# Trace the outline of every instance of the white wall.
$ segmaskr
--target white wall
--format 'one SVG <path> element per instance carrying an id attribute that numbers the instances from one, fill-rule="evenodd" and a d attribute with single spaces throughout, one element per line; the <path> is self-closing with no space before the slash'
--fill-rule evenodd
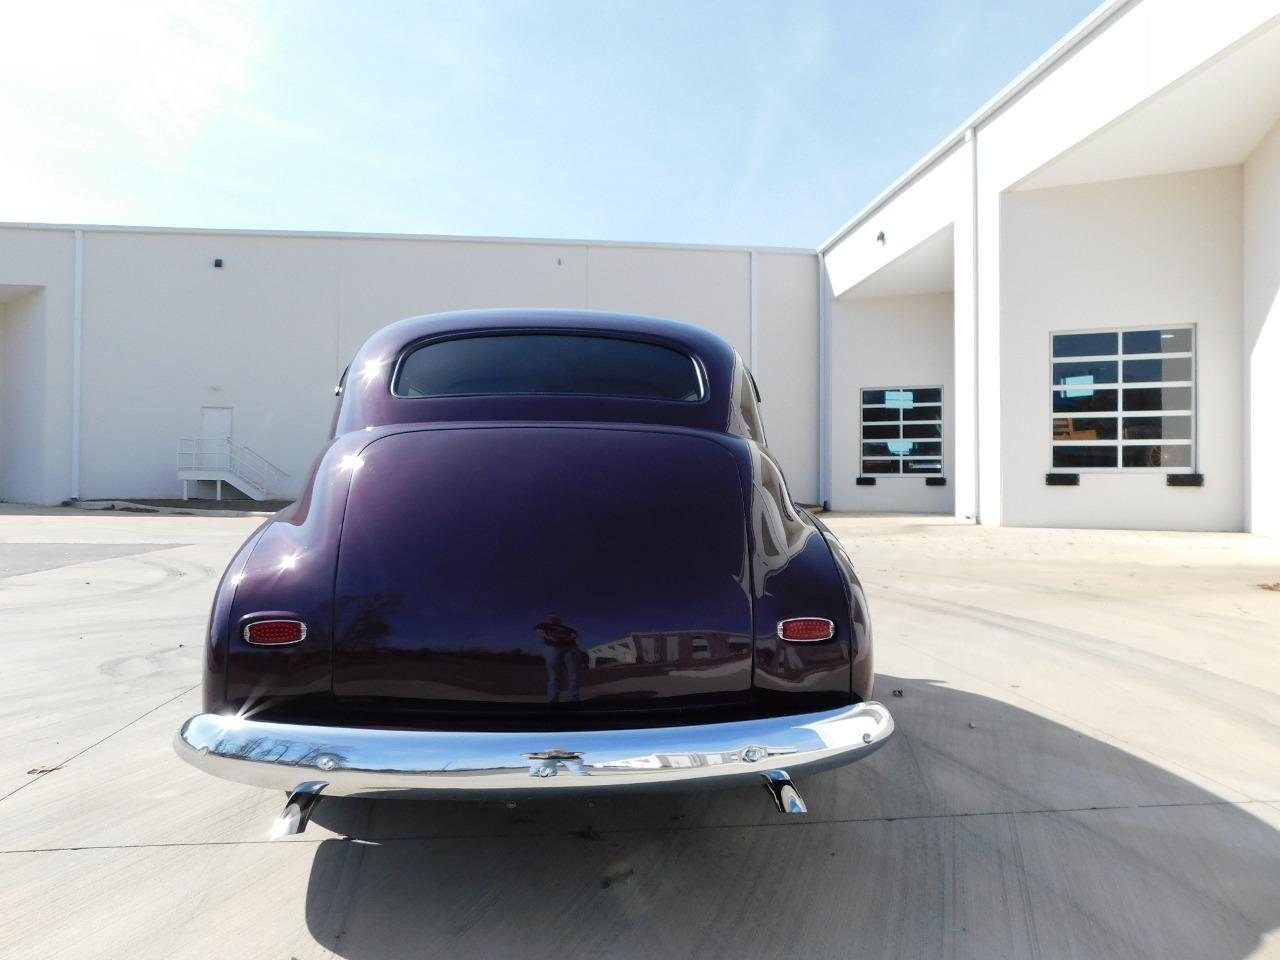
<path id="1" fill-rule="evenodd" d="M 72 297 L 74 264 L 74 235 L 72 231 L 49 231 L 33 238 L 30 231 L 0 228 L 0 291 L 5 291 L 3 347 L 3 385 L 0 389 L 0 441 L 6 448 L 0 480 L 0 500 L 58 503 L 70 495 L 71 442 Z"/>
<path id="2" fill-rule="evenodd" d="M 333 240 L 298 238 L 284 244 L 265 237 L 188 234 L 87 232 L 85 239 L 81 498 L 178 496 L 174 452 L 178 437 L 200 437 L 202 405 L 232 407 L 234 441 L 252 447 L 299 480 L 327 432 L 336 375 L 337 292 L 340 281 Z M 216 256 L 224 259 L 222 270 L 211 267 Z"/>
<path id="3" fill-rule="evenodd" d="M 1248 416 L 1246 452 L 1246 526 L 1252 532 L 1280 537 L 1280 328 L 1280 122 L 1270 130 L 1245 163 L 1243 171 L 1243 274 L 1244 290 L 1243 365 Z"/>
<path id="4" fill-rule="evenodd" d="M 0 499 L 18 502 L 38 500 L 45 496 L 45 468 L 42 431 L 30 427 L 44 423 L 45 397 L 45 336 L 43 292 L 39 288 L 0 305 Z"/>
<path id="5" fill-rule="evenodd" d="M 729 340 L 745 359 L 749 355 L 750 254 L 738 251 L 600 246 L 589 248 L 585 306 L 591 309 L 620 310 L 668 317 L 706 327 Z"/>
<path id="6" fill-rule="evenodd" d="M 950 294 L 926 294 L 913 296 L 835 301 L 832 311 L 832 476 L 831 507 L 837 511 L 950 513 L 953 509 L 952 466 L 955 462 L 954 423 L 953 303 Z M 927 486 L 923 477 L 878 477 L 875 486 L 857 486 L 861 457 L 861 388 L 938 385 L 943 386 L 944 472 L 949 484 L 939 487 Z"/>
<path id="7" fill-rule="evenodd" d="M 837 298 L 954 222 L 964 212 L 970 192 L 972 171 L 968 147 L 958 146 L 941 158 L 914 182 L 828 249 L 826 255 L 832 295 Z M 882 232 L 885 238 L 882 243 L 878 238 Z"/>
<path id="8" fill-rule="evenodd" d="M 1235 43 L 1275 21 L 1278 13 L 1274 0 L 1146 0 L 1130 7 L 980 127 L 980 173 L 989 189 L 1000 192 L 1093 135 L 1129 111 L 1213 59 Z"/>
<path id="9" fill-rule="evenodd" d="M 816 504 L 818 489 L 818 297 L 816 256 L 762 253 L 757 256 L 757 329 L 755 357 L 750 361 L 763 401 L 763 415 L 770 448 L 783 464 L 790 491 L 797 500 Z"/>
<path id="10" fill-rule="evenodd" d="M 334 270 L 340 284 L 330 301 L 337 314 L 339 333 L 336 361 L 339 373 L 368 336 L 383 325 L 408 316 L 447 310 L 511 306 L 585 308 L 587 285 L 587 249 L 581 245 L 445 240 L 341 238 L 334 240 Z M 292 238 L 271 238 L 279 246 Z"/>
<path id="11" fill-rule="evenodd" d="M 1002 260 L 1012 244 L 1001 234 L 1003 197 L 1012 187 L 1046 175 L 1090 180 L 1239 164 L 1252 139 L 1274 113 L 1280 13 L 1274 0 L 1145 0 L 1113 11 L 1104 4 L 1082 43 L 1069 37 L 1026 77 L 1016 81 L 920 167 L 854 220 L 854 228 L 825 249 L 834 297 L 875 274 L 939 226 L 954 222 L 956 260 L 955 315 L 957 405 L 955 515 L 1000 524 L 1008 497 L 1002 486 L 1008 439 L 1003 436 L 1006 381 L 1002 365 L 1021 363 L 1021 356 L 1002 354 L 1002 329 L 1007 325 L 1002 293 L 1011 268 Z M 882 230 L 887 243 L 875 243 Z"/>
<path id="12" fill-rule="evenodd" d="M 84 232 L 84 325 L 81 498 L 177 496 L 174 449 L 177 438 L 199 435 L 201 406 L 232 406 L 235 440 L 262 453 L 300 482 L 328 427 L 336 378 L 364 339 L 381 326 L 410 315 L 473 307 L 531 306 L 623 310 L 694 322 L 723 335 L 747 358 L 752 343 L 750 250 L 504 241 L 125 230 L 101 229 Z M 816 500 L 816 255 L 765 251 L 757 253 L 757 363 L 770 437 L 798 500 Z M 55 503 L 69 495 L 73 234 L 68 230 L 0 228 L 0 282 L 44 285 L 42 333 L 45 381 L 38 428 L 24 418 L 26 436 L 38 435 L 44 485 L 23 484 L 0 496 Z"/>
<path id="13" fill-rule="evenodd" d="M 1241 530 L 1244 522 L 1241 372 L 1241 170 L 1233 168 L 1006 194 L 1002 205 L 1000 320 L 1003 523 L 1014 525 L 1168 529 Z M 1047 487 L 1043 479 L 1051 466 L 1050 332 L 1164 324 L 1197 326 L 1197 461 L 1205 479 L 1203 488 L 1170 488 L 1164 474 L 1080 474 L 1080 487 Z"/>

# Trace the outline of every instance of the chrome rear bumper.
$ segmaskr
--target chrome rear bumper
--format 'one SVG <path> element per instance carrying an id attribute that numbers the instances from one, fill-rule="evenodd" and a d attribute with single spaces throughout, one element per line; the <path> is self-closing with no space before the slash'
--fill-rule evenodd
<path id="1" fill-rule="evenodd" d="M 302 781 L 323 781 L 325 796 L 409 796 L 427 794 L 486 794 L 523 795 L 546 792 L 605 792 L 715 786 L 740 781 L 757 782 L 771 770 L 797 776 L 849 763 L 876 751 L 891 735 L 895 725 L 886 707 L 874 701 L 819 713 L 714 724 L 642 729 L 541 732 L 420 731 L 286 724 L 208 714 L 197 715 L 185 723 L 174 740 L 178 755 L 207 773 L 238 782 L 290 792 Z"/>

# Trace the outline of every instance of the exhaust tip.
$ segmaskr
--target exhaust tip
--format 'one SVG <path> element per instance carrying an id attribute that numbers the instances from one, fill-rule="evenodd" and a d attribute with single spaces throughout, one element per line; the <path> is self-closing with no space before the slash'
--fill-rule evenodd
<path id="1" fill-rule="evenodd" d="M 323 789 L 328 786 L 327 782 L 309 781 L 298 785 L 289 795 L 283 809 L 272 825 L 269 836 L 273 840 L 304 833 L 316 805 L 320 800 Z"/>
<path id="2" fill-rule="evenodd" d="M 807 806 L 786 771 L 780 770 L 772 770 L 764 773 L 765 785 L 769 792 L 779 813 L 798 815 L 808 813 Z"/>

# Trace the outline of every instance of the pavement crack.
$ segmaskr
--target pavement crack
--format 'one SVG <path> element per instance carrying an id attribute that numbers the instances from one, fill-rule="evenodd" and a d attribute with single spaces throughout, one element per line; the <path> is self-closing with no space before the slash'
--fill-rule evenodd
<path id="1" fill-rule="evenodd" d="M 1180 801 L 1053 808 L 1037 808 L 896 816 L 835 818 L 831 819 L 677 826 L 639 827 L 589 830 L 593 838 L 602 839 L 609 836 L 733 830 L 798 829 L 849 824 L 886 823 L 918 821 L 954 821 L 979 818 L 1101 813 L 1130 810 L 1145 811 L 1186 808 L 1247 807 L 1265 805 L 1264 801 L 1213 800 L 1209 801 Z M 314 846 L 327 842 L 377 844 L 403 842 L 505 840 L 526 841 L 560 838 L 581 838 L 584 831 L 571 829 L 516 834 L 498 832 L 459 834 L 434 834 L 360 838 L 344 836 L 318 836 L 314 838 L 292 838 L 284 842 L 271 839 L 180 841 L 157 843 L 86 844 L 70 846 L 0 850 L 0 855 L 118 850 L 270 845 L 283 848 L 291 845 Z"/>
<path id="2" fill-rule="evenodd" d="M 35 768 L 41 771 L 27 781 L 0 797 L 0 803 L 55 771 L 61 769 L 90 750 L 122 732 L 148 716 L 196 689 L 201 684 L 193 684 L 173 696 L 140 714 L 120 727 L 81 749 L 57 763 L 46 768 Z"/>

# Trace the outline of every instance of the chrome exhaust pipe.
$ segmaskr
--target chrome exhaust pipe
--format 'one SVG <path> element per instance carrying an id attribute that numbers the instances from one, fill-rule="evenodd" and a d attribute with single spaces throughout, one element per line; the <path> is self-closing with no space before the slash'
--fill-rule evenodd
<path id="1" fill-rule="evenodd" d="M 765 784 L 778 811 L 785 814 L 804 814 L 808 812 L 807 807 L 786 770 L 770 770 L 763 773 Z"/>
<path id="2" fill-rule="evenodd" d="M 297 785 L 289 794 L 283 809 L 273 824 L 270 835 L 271 839 L 277 839 L 286 836 L 300 834 L 306 829 L 313 811 L 320 798 L 321 792 L 329 785 L 325 781 L 308 781 Z"/>

